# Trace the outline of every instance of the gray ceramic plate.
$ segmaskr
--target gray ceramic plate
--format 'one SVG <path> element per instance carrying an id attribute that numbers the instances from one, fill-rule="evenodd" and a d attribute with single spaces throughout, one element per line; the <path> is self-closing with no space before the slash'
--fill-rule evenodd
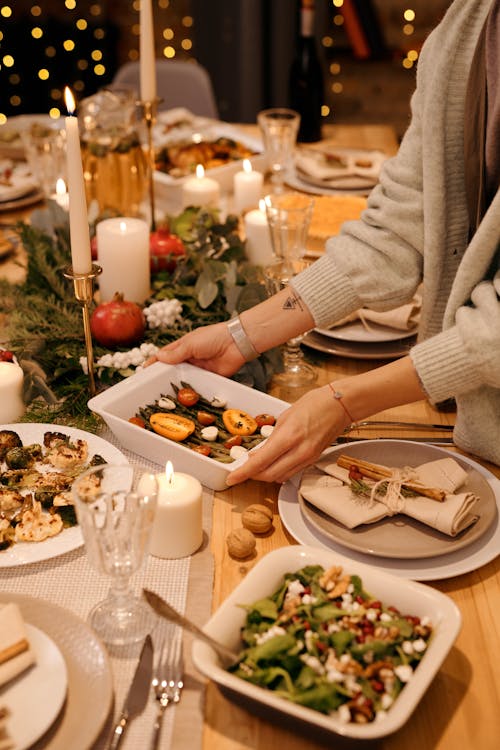
<path id="1" fill-rule="evenodd" d="M 473 543 L 486 533 L 498 516 L 495 494 L 485 477 L 465 462 L 461 461 L 459 455 L 431 445 L 394 440 L 377 440 L 360 443 L 353 443 L 334 448 L 328 454 L 332 456 L 343 453 L 375 463 L 397 467 L 414 466 L 449 455 L 467 471 L 468 477 L 462 489 L 476 493 L 480 499 L 475 509 L 479 515 L 478 522 L 454 537 L 450 537 L 404 515 L 398 515 L 370 524 L 365 524 L 351 530 L 338 523 L 303 499 L 299 494 L 298 498 L 301 510 L 307 521 L 324 535 L 343 546 L 365 554 L 402 559 L 420 559 L 452 553 Z"/>
<path id="2" fill-rule="evenodd" d="M 406 356 L 416 340 L 415 336 L 403 339 L 399 339 L 392 341 L 369 343 L 361 342 L 343 341 L 331 338 L 318 333 L 315 331 L 311 331 L 304 336 L 301 343 L 313 349 L 324 353 L 348 358 L 363 359 L 393 359 Z"/>

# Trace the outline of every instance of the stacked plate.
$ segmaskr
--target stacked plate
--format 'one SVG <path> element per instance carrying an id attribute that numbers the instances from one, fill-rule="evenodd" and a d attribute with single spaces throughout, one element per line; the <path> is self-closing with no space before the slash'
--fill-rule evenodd
<path id="1" fill-rule="evenodd" d="M 288 185 L 304 192 L 320 195 L 338 194 L 340 192 L 347 192 L 357 194 L 366 194 L 377 184 L 381 167 L 387 157 L 383 152 L 376 150 L 345 148 L 322 143 L 321 148 L 312 147 L 299 147 L 296 152 L 295 159 L 295 169 L 287 178 Z"/>
<path id="2" fill-rule="evenodd" d="M 374 523 L 360 525 L 350 530 L 303 499 L 298 492 L 301 477 L 297 475 L 283 485 L 279 495 L 279 512 L 285 528 L 302 544 L 318 546 L 338 552 L 360 562 L 369 563 L 377 567 L 400 576 L 417 580 L 435 580 L 448 578 L 474 570 L 498 556 L 500 537 L 499 509 L 500 499 L 500 480 L 479 464 L 469 458 L 429 444 L 395 439 L 379 439 L 340 445 L 330 449 L 333 459 L 337 452 L 387 466 L 417 466 L 430 461 L 451 457 L 468 473 L 464 489 L 478 496 L 477 510 L 478 520 L 454 536 L 449 536 L 402 514 L 386 517 Z"/>
<path id="3" fill-rule="evenodd" d="M 370 322 L 368 326 L 364 325 L 359 319 L 330 329 L 317 328 L 306 335 L 302 342 L 311 348 L 324 353 L 350 358 L 365 359 L 393 359 L 404 356 L 408 353 L 416 338 L 417 328 L 413 327 L 407 330 L 400 330 Z"/>
<path id="4" fill-rule="evenodd" d="M 0 161 L 0 211 L 13 210 L 24 206 L 29 205 L 42 199 L 43 195 L 38 183 L 25 162 L 19 162 L 8 159 L 4 159 Z"/>

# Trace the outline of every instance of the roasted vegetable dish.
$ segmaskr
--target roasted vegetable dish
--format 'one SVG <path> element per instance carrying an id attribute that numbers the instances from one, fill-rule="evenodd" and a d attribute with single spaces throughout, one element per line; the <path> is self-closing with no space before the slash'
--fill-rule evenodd
<path id="1" fill-rule="evenodd" d="M 208 169 L 224 165 L 229 162 L 250 157 L 256 153 L 240 142 L 226 137 L 220 137 L 215 140 L 202 140 L 198 142 L 191 141 L 172 145 L 165 145 L 157 150 L 155 158 L 155 166 L 156 170 L 166 173 L 175 178 L 182 177 L 194 173 L 198 164 L 202 165 L 204 169 Z"/>
<path id="2" fill-rule="evenodd" d="M 429 620 L 400 612 L 394 607 L 377 600 L 367 592 L 358 576 L 345 574 L 339 565 L 326 570 L 320 566 L 307 566 L 296 572 L 286 574 L 282 585 L 269 597 L 249 605 L 242 635 L 244 649 L 237 664 L 230 670 L 243 679 L 268 689 L 293 702 L 336 717 L 342 722 L 366 723 L 382 719 L 413 674 L 426 651 L 433 630 Z"/>
<path id="3" fill-rule="evenodd" d="M 74 440 L 60 432 L 44 432 L 42 443 L 24 444 L 16 431 L 0 429 L 0 550 L 4 550 L 16 542 L 38 542 L 59 534 L 64 528 L 77 524 L 71 493 L 71 486 L 76 477 L 92 465 L 104 464 L 105 460 L 99 455 L 90 456 L 86 440 Z"/>

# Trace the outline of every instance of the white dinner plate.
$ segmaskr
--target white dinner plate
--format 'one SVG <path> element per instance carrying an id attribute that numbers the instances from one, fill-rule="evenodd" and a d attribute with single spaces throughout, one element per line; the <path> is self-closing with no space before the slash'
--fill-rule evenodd
<path id="1" fill-rule="evenodd" d="M 400 330 L 370 322 L 365 325 L 360 320 L 354 321 L 332 328 L 316 328 L 315 331 L 322 335 L 336 340 L 366 343 L 376 343 L 399 340 L 412 337 L 417 334 L 417 327 L 407 330 Z"/>
<path id="2" fill-rule="evenodd" d="M 367 184 L 359 188 L 359 182 L 356 183 L 357 187 L 353 188 L 345 185 L 341 188 L 334 188 L 323 186 L 322 187 L 310 184 L 304 180 L 297 174 L 295 170 L 290 170 L 285 176 L 285 183 L 290 187 L 305 193 L 313 195 L 339 195 L 347 193 L 351 195 L 367 196 L 376 183 Z"/>
<path id="3" fill-rule="evenodd" d="M 74 526 L 63 530 L 56 536 L 41 542 L 19 542 L 0 552 L 0 568 L 17 566 L 42 561 L 69 552 L 79 547 L 84 543 L 79 526 Z M 42 423 L 15 423 L 0 425 L 0 429 L 13 430 L 18 434 L 24 444 L 37 443 L 43 443 L 43 434 L 48 431 L 63 433 L 75 440 L 79 439 L 87 441 L 90 457 L 95 454 L 101 455 L 107 463 L 127 464 L 128 460 L 122 452 L 110 443 L 95 435 L 86 431 L 61 425 Z"/>
<path id="4" fill-rule="evenodd" d="M 300 544 L 317 546 L 336 551 L 356 561 L 370 564 L 397 575 L 415 580 L 428 581 L 446 579 L 472 571 L 496 558 L 500 553 L 500 515 L 497 511 L 497 517 L 486 533 L 470 545 L 456 551 L 416 560 L 410 559 L 391 558 L 366 554 L 344 546 L 322 533 L 305 518 L 301 511 L 298 499 L 297 488 L 301 478 L 297 475 L 282 485 L 279 493 L 278 502 L 280 516 L 286 529 Z M 498 512 L 500 504 L 500 481 L 489 471 L 473 460 L 460 454 L 460 460 L 468 464 L 485 478 L 495 494 Z M 455 458 L 459 454 L 452 454 Z"/>
<path id="5" fill-rule="evenodd" d="M 64 659 L 58 647 L 50 637 L 37 627 L 27 623 L 26 628 L 29 641 L 36 658 L 36 663 L 0 690 L 0 705 L 8 710 L 7 728 L 9 739 L 13 741 L 15 750 L 26 750 L 47 731 L 57 717 L 65 701 L 67 690 L 67 671 Z"/>
<path id="6" fill-rule="evenodd" d="M 90 750 L 102 729 L 111 709 L 113 694 L 113 685 L 111 667 L 106 649 L 90 627 L 71 612 L 47 600 L 1 591 L 0 602 L 13 602 L 19 604 L 25 623 L 34 624 L 54 642 L 60 651 L 65 662 L 67 673 L 67 696 L 63 709 L 36 746 L 37 750 Z M 24 696 L 24 717 L 30 717 L 34 702 L 41 700 L 41 694 Z"/>

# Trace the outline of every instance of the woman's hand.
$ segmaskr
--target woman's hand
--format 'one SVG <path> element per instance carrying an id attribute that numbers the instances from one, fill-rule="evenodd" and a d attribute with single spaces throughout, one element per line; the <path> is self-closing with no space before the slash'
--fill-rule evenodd
<path id="1" fill-rule="evenodd" d="M 350 423 L 343 409 L 333 398 L 329 386 L 313 389 L 303 396 L 280 416 L 271 435 L 263 445 L 251 453 L 243 466 L 228 475 L 227 484 L 232 486 L 250 478 L 268 482 L 284 482 L 291 476 L 317 460 L 321 454 Z"/>
<path id="2" fill-rule="evenodd" d="M 156 357 L 151 361 L 159 361 L 169 364 L 177 364 L 186 361 L 198 367 L 203 368 L 224 376 L 233 375 L 244 363 L 244 359 L 232 339 L 226 323 L 220 323 L 198 328 L 163 347 L 158 351 Z"/>

